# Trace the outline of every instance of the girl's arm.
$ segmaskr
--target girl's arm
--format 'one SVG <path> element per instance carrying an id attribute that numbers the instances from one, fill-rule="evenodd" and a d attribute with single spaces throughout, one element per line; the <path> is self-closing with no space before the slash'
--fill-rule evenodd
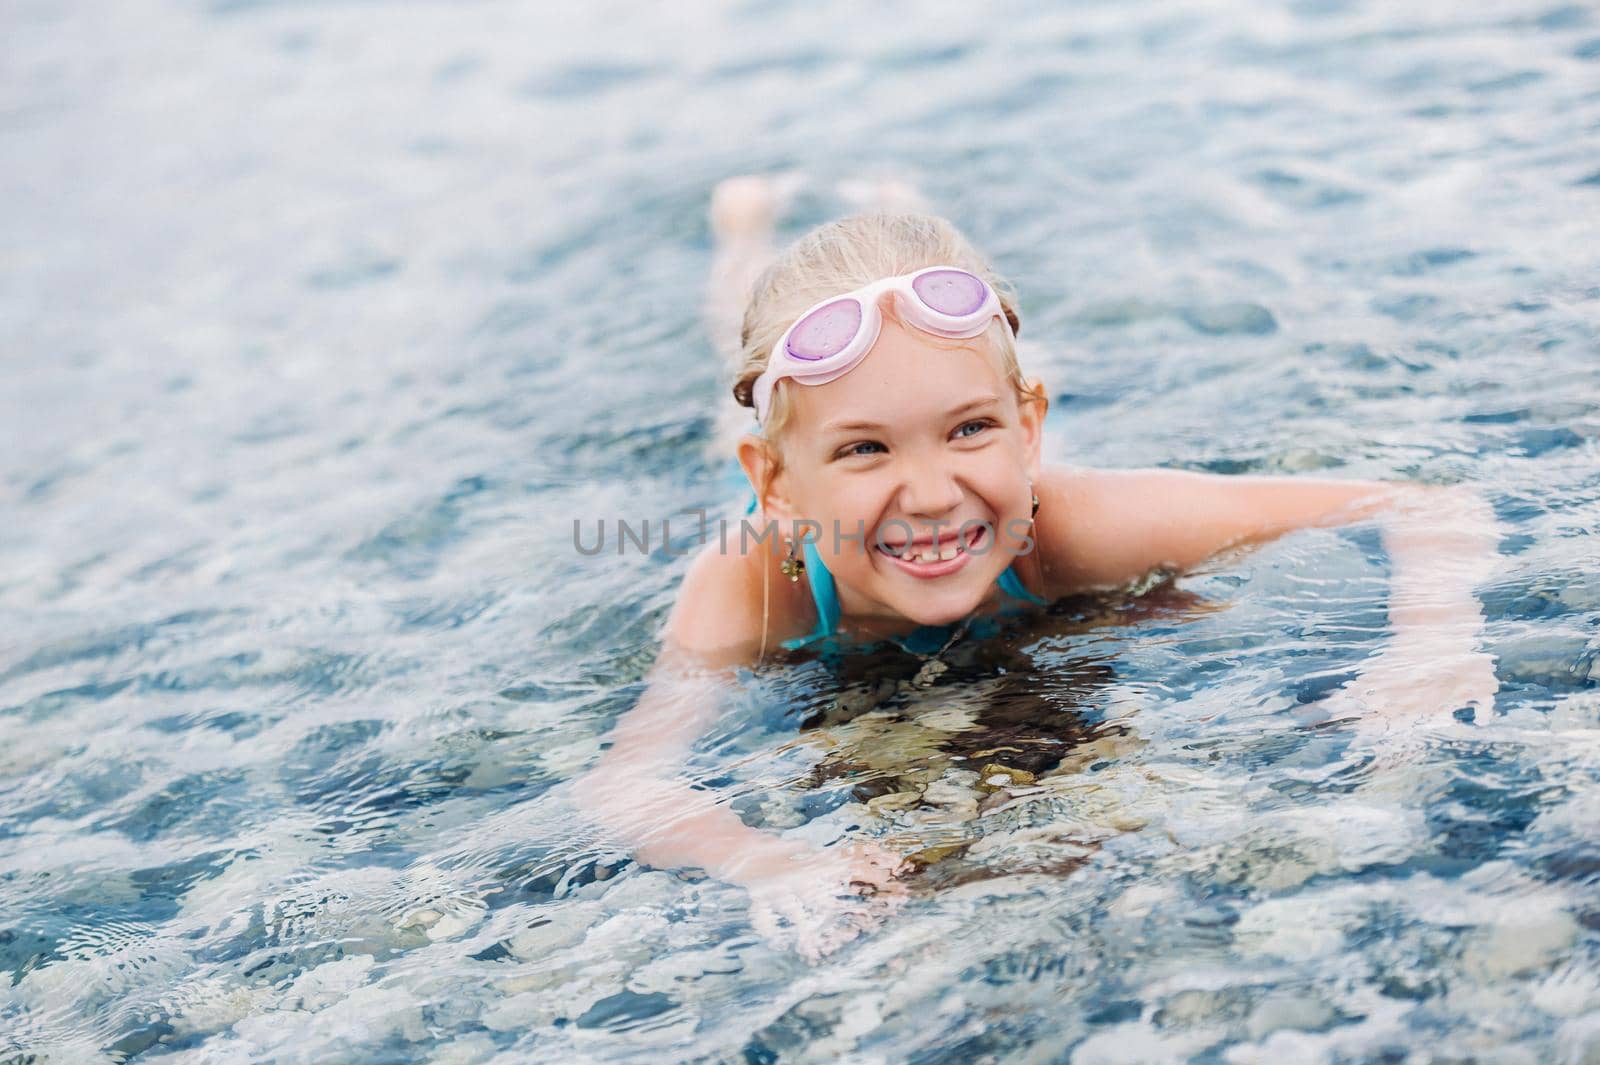
<path id="1" fill-rule="evenodd" d="M 1470 489 L 1453 488 L 1407 491 L 1380 514 L 1384 542 L 1392 563 L 1388 618 L 1394 635 L 1380 651 L 1362 664 L 1358 677 L 1333 697 L 1330 707 L 1338 717 L 1348 707 L 1349 713 L 1405 720 L 1470 707 L 1480 714 L 1491 711 L 1498 686 L 1493 657 L 1480 649 L 1485 614 L 1473 588 L 1487 580 L 1497 564 L 1500 527 L 1489 505 Z"/>
<path id="2" fill-rule="evenodd" d="M 717 803 L 713 794 L 692 788 L 679 774 L 694 742 L 708 729 L 732 686 L 731 673 L 696 664 L 682 652 L 667 651 L 653 669 L 644 696 L 615 724 L 599 762 L 574 784 L 576 797 L 587 813 L 620 842 L 633 849 L 639 862 L 663 868 L 699 867 L 718 879 L 735 882 L 780 868 L 801 849 L 744 824 L 733 811 Z"/>
<path id="3" fill-rule="evenodd" d="M 754 662 L 759 646 L 760 599 L 751 597 L 752 568 L 741 558 L 706 551 L 691 568 L 665 632 L 664 644 L 641 700 L 616 723 L 599 762 L 574 784 L 574 796 L 586 813 L 621 844 L 632 849 L 640 862 L 661 868 L 698 867 L 718 879 L 744 887 L 752 897 L 752 924 L 768 939 L 814 958 L 854 935 L 870 919 L 864 907 L 847 901 L 863 883 L 885 900 L 899 893 L 891 878 L 901 863 L 872 845 L 857 845 L 825 850 L 748 826 L 711 792 L 692 788 L 680 773 L 694 743 L 711 726 L 737 681 L 736 667 Z"/>
<path id="4" fill-rule="evenodd" d="M 1477 649 L 1484 616 L 1474 590 L 1498 564 L 1499 527 L 1490 507 L 1472 489 L 1266 476 L 1224 476 L 1165 470 L 1098 471 L 1050 470 L 1040 483 L 1039 531 L 1045 582 L 1053 594 L 1122 584 L 1161 566 L 1184 570 L 1228 548 L 1266 540 L 1298 528 L 1336 525 L 1372 517 L 1379 523 L 1392 568 L 1389 614 L 1393 638 L 1378 658 L 1368 663 L 1354 689 L 1360 702 L 1382 713 L 1407 714 L 1474 703 L 1487 710 L 1497 686 L 1490 658 Z"/>

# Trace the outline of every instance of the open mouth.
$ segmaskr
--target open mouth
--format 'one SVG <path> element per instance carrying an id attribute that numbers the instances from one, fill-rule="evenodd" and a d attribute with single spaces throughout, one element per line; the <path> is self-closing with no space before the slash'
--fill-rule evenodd
<path id="1" fill-rule="evenodd" d="M 988 533 L 987 527 L 979 522 L 968 527 L 942 535 L 936 542 L 931 536 L 896 544 L 878 543 L 876 549 L 895 564 L 915 576 L 924 577 L 943 576 L 956 571 L 966 564 L 972 551 L 982 544 Z"/>

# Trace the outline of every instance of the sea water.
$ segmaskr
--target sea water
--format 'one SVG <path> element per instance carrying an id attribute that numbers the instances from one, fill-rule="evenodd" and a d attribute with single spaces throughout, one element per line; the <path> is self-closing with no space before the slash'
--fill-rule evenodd
<path id="1" fill-rule="evenodd" d="M 1588 1062 L 1600 1055 L 1600 576 L 1593 532 L 1600 517 L 1600 15 L 1556 0 L 1410 5 L 1351 0 L 975 5 L 607 4 L 15 0 L 0 7 L 0 487 L 0 1062 L 434 1061 Z M 1318 708 L 1385 640 L 1388 564 L 1375 526 L 1302 532 L 1131 594 L 1073 601 L 928 663 L 892 652 L 832 665 L 796 657 L 749 676 L 683 770 L 752 825 L 822 844 L 869 838 L 916 858 L 906 905 L 869 935 L 812 964 L 753 935 L 744 893 L 691 871 L 643 868 L 583 816 L 569 787 L 636 699 L 684 567 L 689 512 L 740 513 L 714 440 L 723 382 L 701 324 L 711 188 L 742 171 L 799 175 L 781 238 L 851 207 L 838 183 L 887 175 L 918 183 L 1020 289 L 1026 366 L 1049 384 L 1049 461 L 1476 484 L 1504 523 L 1501 566 L 1480 590 L 1501 687 L 1492 713 L 1441 716 L 1374 745 Z M 674 519 L 674 543 L 590 557 L 574 549 L 573 522 Z"/>

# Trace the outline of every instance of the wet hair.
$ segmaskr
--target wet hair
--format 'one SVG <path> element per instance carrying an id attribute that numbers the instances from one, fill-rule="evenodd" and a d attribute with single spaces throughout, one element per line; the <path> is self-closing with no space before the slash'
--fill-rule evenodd
<path id="1" fill-rule="evenodd" d="M 1019 328 L 1015 292 L 949 221 L 931 215 L 879 213 L 851 216 L 815 228 L 782 252 L 756 281 L 743 316 L 738 374 L 732 389 L 740 405 L 753 408 L 752 386 L 766 368 L 771 351 L 788 328 L 808 307 L 832 295 L 844 293 L 887 277 L 902 275 L 935 265 L 952 265 L 966 269 L 981 277 L 994 289 L 1011 328 L 1009 332 L 994 321 L 986 333 L 1001 358 L 1003 372 L 1024 402 L 1036 399 L 1028 390 L 1018 362 L 1014 335 Z M 774 392 L 763 435 L 774 443 L 783 431 L 791 410 L 782 383 Z"/>

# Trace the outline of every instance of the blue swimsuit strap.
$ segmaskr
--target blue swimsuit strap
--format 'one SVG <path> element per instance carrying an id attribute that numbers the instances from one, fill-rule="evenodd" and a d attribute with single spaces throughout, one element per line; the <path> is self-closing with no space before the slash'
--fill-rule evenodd
<path id="1" fill-rule="evenodd" d="M 816 628 L 809 636 L 782 642 L 787 649 L 798 649 L 816 641 L 834 636 L 837 630 L 840 613 L 835 582 L 812 542 L 806 539 L 803 544 L 806 574 L 818 617 Z M 1032 593 L 1023 585 L 1013 566 L 1008 566 L 996 582 L 1002 591 L 1013 598 L 1027 601 L 1044 606 L 1048 601 Z M 910 634 L 909 642 L 902 642 L 908 649 L 921 650 L 933 641 L 937 627 L 923 627 Z"/>
<path id="2" fill-rule="evenodd" d="M 1025 600 L 1038 605 L 1047 605 L 1048 601 L 1044 598 L 1036 595 L 1026 588 L 1012 565 L 1008 566 L 998 579 L 997 584 L 1005 593 L 1015 598 Z"/>
<path id="3" fill-rule="evenodd" d="M 835 582 L 830 572 L 823 563 L 813 543 L 806 539 L 803 543 L 803 551 L 805 558 L 805 570 L 818 616 L 817 629 L 803 641 L 808 642 L 835 634 L 840 613 Z"/>

